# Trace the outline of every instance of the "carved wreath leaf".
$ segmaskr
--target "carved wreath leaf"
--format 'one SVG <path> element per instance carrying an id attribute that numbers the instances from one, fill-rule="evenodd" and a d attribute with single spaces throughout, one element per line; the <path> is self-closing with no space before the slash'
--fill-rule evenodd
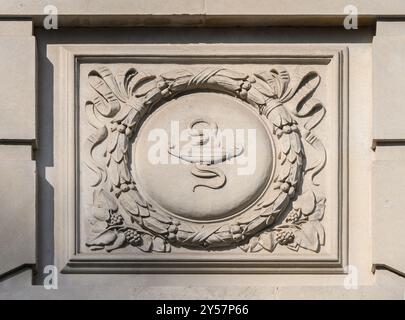
<path id="1" fill-rule="evenodd" d="M 147 96 L 153 91 L 159 91 L 156 87 L 156 83 L 151 81 L 156 77 L 138 72 L 135 68 L 130 68 L 126 73 L 118 74 L 115 78 L 109 69 L 102 67 L 89 73 L 89 82 L 98 95 L 91 102 L 87 103 L 87 107 L 91 110 L 93 114 L 92 118 L 97 118 L 97 116 L 103 116 L 111 119 L 109 124 L 102 126 L 104 135 L 95 141 L 99 142 L 106 138 L 105 164 L 106 168 L 102 168 L 98 165 L 94 165 L 92 154 L 95 139 L 89 139 L 90 145 L 90 156 L 87 161 L 95 172 L 104 172 L 110 184 L 110 189 L 117 197 L 121 196 L 120 201 L 124 209 L 129 213 L 135 216 L 145 217 L 149 216 L 149 212 L 147 204 L 138 192 L 129 170 L 127 153 L 128 149 L 128 140 L 132 133 L 134 127 L 142 114 L 147 110 L 143 100 L 138 98 Z M 98 184 L 102 180 L 98 178 Z M 107 127 L 107 136 L 105 133 Z"/>
<path id="2" fill-rule="evenodd" d="M 272 231 L 266 231 L 262 233 L 257 237 L 254 237 L 250 238 L 249 242 L 239 246 L 243 251 L 248 252 L 252 252 L 252 253 L 261 251 L 264 249 L 270 252 L 273 252 L 279 242 L 276 239 L 276 232 Z"/>
<path id="3" fill-rule="evenodd" d="M 95 219 L 91 220 L 92 232 L 99 233 L 105 230 L 108 226 L 107 221 L 111 215 L 118 211 L 118 207 L 113 197 L 102 189 L 93 192 L 93 201 L 92 214 Z"/>
<path id="4" fill-rule="evenodd" d="M 293 207 L 295 210 L 299 210 L 306 216 L 310 214 L 314 211 L 315 207 L 315 196 L 312 190 L 306 190 L 303 194 L 299 196 L 297 200 L 293 202 Z"/>
<path id="5" fill-rule="evenodd" d="M 238 246 L 244 251 L 247 252 L 257 252 L 262 250 L 262 247 L 259 242 L 259 238 L 254 236 L 250 238 L 248 243 Z"/>
<path id="6" fill-rule="evenodd" d="M 307 249 L 315 252 L 319 252 L 321 246 L 325 245 L 325 231 L 320 221 L 323 216 L 325 208 L 325 198 L 323 197 L 318 200 L 316 200 L 312 191 L 306 191 L 293 205 L 293 209 L 292 213 L 298 212 L 306 220 L 301 220 L 299 214 L 297 219 L 291 219 L 291 212 L 287 220 L 297 224 L 297 228 L 294 232 L 294 242 L 286 247 L 295 251 L 301 248 Z"/>
<path id="7" fill-rule="evenodd" d="M 117 238 L 118 233 L 117 232 L 116 230 L 106 229 L 108 230 L 105 230 L 99 234 L 93 239 L 87 242 L 86 243 L 87 246 L 105 246 L 113 243 Z"/>
<path id="8" fill-rule="evenodd" d="M 137 247 L 141 250 L 145 252 L 149 252 L 152 251 L 153 241 L 153 237 L 150 235 L 146 234 L 142 236 L 142 243 Z"/>
<path id="9" fill-rule="evenodd" d="M 132 93 L 148 78 L 141 74 L 132 68 L 128 70 L 124 76 L 119 75 L 115 78 L 109 69 L 102 67 L 96 70 L 92 70 L 89 74 L 89 83 L 97 94 L 94 98 L 86 103 L 86 111 L 90 124 L 98 130 L 88 138 L 84 147 L 87 154 L 86 165 L 97 174 L 98 178 L 93 186 L 96 186 L 102 182 L 102 178 L 107 179 L 107 175 L 117 171 L 111 170 L 108 174 L 105 165 L 98 164 L 94 159 L 93 152 L 96 146 L 100 144 L 107 139 L 107 147 L 106 154 L 107 158 L 106 165 L 115 168 L 120 167 L 115 164 L 122 162 L 127 148 L 127 139 L 110 128 L 107 127 L 105 119 L 108 118 L 118 121 L 124 121 L 125 130 L 131 123 L 127 122 L 126 118 L 133 108 L 139 111 L 139 106 L 131 98 Z M 119 173 L 126 181 L 129 174 L 128 169 L 123 168 Z M 111 177 L 116 183 L 118 177 L 116 175 Z M 112 156 L 115 163 L 110 161 Z M 122 111 L 121 117 L 118 113 Z M 125 133 L 129 134 L 130 129 Z"/>
<path id="10" fill-rule="evenodd" d="M 325 210 L 325 206 L 326 198 L 322 197 L 320 199 L 316 201 L 316 206 L 314 212 L 307 218 L 312 221 L 315 220 L 319 221 L 322 220 Z"/>
<path id="11" fill-rule="evenodd" d="M 115 241 L 111 244 L 113 245 L 107 245 L 105 248 L 107 252 L 110 252 L 121 247 L 125 245 L 126 238 L 124 233 L 122 232 L 118 232 Z"/>
<path id="12" fill-rule="evenodd" d="M 275 97 L 279 99 L 282 98 L 288 85 L 290 78 L 288 72 L 284 68 L 280 67 L 277 69 L 272 69 L 269 71 L 262 72 L 260 73 L 256 73 L 255 76 L 265 82 L 268 86 L 260 85 L 259 90 L 261 93 L 269 97 Z"/>
<path id="13" fill-rule="evenodd" d="M 266 250 L 270 252 L 273 252 L 277 245 L 277 241 L 275 239 L 275 232 L 264 232 L 260 235 L 259 240 L 259 242 L 262 247 Z"/>
<path id="14" fill-rule="evenodd" d="M 315 185 L 319 185 L 313 182 L 315 177 L 322 169 L 326 161 L 326 152 L 321 142 L 310 132 L 324 117 L 326 110 L 320 101 L 312 97 L 313 94 L 320 84 L 320 77 L 318 73 L 303 67 L 297 68 L 292 77 L 289 74 L 283 67 L 278 67 L 265 72 L 255 74 L 258 80 L 254 85 L 258 91 L 269 98 L 269 99 L 262 111 L 264 115 L 269 115 L 276 107 L 279 114 L 275 117 L 273 121 L 278 130 L 276 129 L 278 137 L 284 122 L 288 124 L 290 115 L 285 111 L 287 110 L 299 118 L 307 117 L 307 121 L 304 125 L 304 129 L 303 135 L 306 141 L 319 151 L 321 158 L 315 165 L 306 169 L 308 171 L 312 171 L 311 180 Z M 301 145 L 295 142 L 300 138 L 291 136 L 288 142 L 286 138 L 282 139 L 283 154 L 281 154 L 281 162 L 285 162 L 286 152 L 290 146 L 296 147 Z M 281 105 L 285 106 L 285 110 L 278 108 Z M 293 158 L 293 152 L 288 155 Z"/>
<path id="15" fill-rule="evenodd" d="M 262 232 L 258 238 L 258 242 L 250 241 L 246 244 L 240 246 L 243 251 L 250 252 L 256 252 L 261 250 L 261 248 L 271 252 L 279 245 L 285 246 L 292 250 L 297 251 L 301 248 L 307 249 L 315 252 L 319 252 L 320 248 L 325 242 L 325 232 L 323 227 L 319 220 L 322 219 L 325 206 L 325 198 L 323 197 L 317 200 L 312 190 L 308 190 L 301 194 L 293 204 L 292 210 L 287 216 L 285 223 L 279 225 L 273 230 Z"/>
<path id="16" fill-rule="evenodd" d="M 272 213 L 276 215 L 285 210 L 291 199 L 295 196 L 296 188 L 301 179 L 303 162 L 302 160 L 304 156 L 299 136 L 297 124 L 285 110 L 281 104 L 276 108 L 268 109 L 267 115 L 273 123 L 273 129 L 280 142 L 281 147 L 278 156 L 281 166 L 274 180 L 273 191 L 265 198 L 257 204 L 258 208 L 262 210 L 261 215 Z"/>
<path id="17" fill-rule="evenodd" d="M 324 233 L 322 225 L 317 221 L 309 221 L 301 226 L 301 229 L 294 231 L 294 241 L 300 247 L 316 252 L 320 250 L 321 240 L 324 240 Z"/>
<path id="18" fill-rule="evenodd" d="M 166 243 L 163 239 L 159 237 L 155 237 L 153 240 L 153 251 L 160 252 L 165 252 L 166 250 Z"/>
<path id="19" fill-rule="evenodd" d="M 150 214 L 148 207 L 148 205 L 139 194 L 136 190 L 128 190 L 128 191 L 121 194 L 119 198 L 121 204 L 126 211 L 127 212 L 132 215 L 137 216 L 144 217 L 148 217 Z"/>
<path id="20" fill-rule="evenodd" d="M 142 251 L 147 252 L 158 252 L 163 253 L 172 251 L 171 250 L 171 245 L 164 239 L 160 237 L 145 233 L 141 233 L 143 234 L 140 234 L 140 242 L 138 243 L 132 244 Z"/>

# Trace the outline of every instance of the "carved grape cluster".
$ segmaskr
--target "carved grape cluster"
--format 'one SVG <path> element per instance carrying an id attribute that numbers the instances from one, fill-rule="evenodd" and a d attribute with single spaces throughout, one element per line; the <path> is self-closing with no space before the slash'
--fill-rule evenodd
<path id="1" fill-rule="evenodd" d="M 109 225 L 117 225 L 121 224 L 124 220 L 122 216 L 120 214 L 114 213 L 110 213 L 110 215 L 108 221 L 107 221 Z"/>
<path id="2" fill-rule="evenodd" d="M 279 230 L 276 234 L 275 240 L 280 244 L 282 245 L 286 245 L 293 242 L 294 240 L 294 235 L 293 231 L 289 230 Z"/>
<path id="3" fill-rule="evenodd" d="M 142 240 L 141 236 L 140 235 L 136 230 L 132 229 L 128 229 L 124 231 L 125 238 L 128 243 L 135 246 L 140 244 Z"/>
<path id="4" fill-rule="evenodd" d="M 301 216 L 301 211 L 299 208 L 298 210 L 294 209 L 287 215 L 286 222 L 289 223 L 297 223 Z"/>

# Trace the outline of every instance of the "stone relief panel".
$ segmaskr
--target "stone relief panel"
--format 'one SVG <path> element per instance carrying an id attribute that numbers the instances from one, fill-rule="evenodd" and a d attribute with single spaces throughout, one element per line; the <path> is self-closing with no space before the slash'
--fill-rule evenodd
<path id="1" fill-rule="evenodd" d="M 283 60 L 278 58 L 237 60 L 169 57 L 163 60 L 146 57 L 128 57 L 124 60 L 91 56 L 75 61 L 75 149 L 76 153 L 75 248 L 76 261 L 70 263 L 70 269 L 80 265 L 81 256 L 96 267 L 101 260 L 115 268 L 130 267 L 136 272 L 137 266 L 162 270 L 171 263 L 183 271 L 187 268 L 213 272 L 227 266 L 250 263 L 256 268 L 286 266 L 286 271 L 294 267 L 339 267 L 342 263 L 343 208 L 342 193 L 343 121 L 343 52 L 337 49 L 332 55 L 308 59 L 304 56 Z"/>
<path id="2" fill-rule="evenodd" d="M 317 72 L 297 69 L 290 73 L 281 67 L 249 75 L 224 68 L 207 68 L 196 74 L 182 69 L 158 75 L 145 74 L 134 67 L 115 75 L 104 65 L 89 72 L 88 81 L 96 96 L 85 104 L 89 123 L 97 130 L 87 138 L 85 162 L 98 179 L 89 187 L 94 188 L 92 216 L 89 221 L 96 236 L 85 243 L 93 250 L 104 249 L 108 252 L 129 244 L 143 251 L 171 252 L 171 246 L 207 248 L 238 246 L 247 253 L 263 249 L 272 252 L 277 245 L 284 245 L 293 250 L 306 249 L 317 252 L 324 243 L 324 229 L 321 222 L 324 212 L 326 198 L 316 187 L 314 178 L 322 169 L 326 161 L 325 149 L 321 140 L 311 131 L 324 117 L 325 106 L 313 96 L 321 80 Z M 167 124 L 174 120 L 186 124 L 191 145 L 186 149 L 173 145 L 167 147 L 167 153 L 182 160 L 155 168 L 146 137 L 150 132 L 168 129 Z M 263 130 L 253 138 L 261 143 L 254 152 L 254 172 L 245 176 L 237 173 L 237 161 L 228 161 L 246 152 L 244 146 L 233 141 L 223 148 L 217 136 L 219 128 L 217 122 L 222 122 L 225 128 Z M 305 148 L 315 148 L 319 154 L 314 165 L 305 165 L 306 155 Z M 132 134 L 139 145 L 134 155 L 132 169 L 128 160 Z M 139 130 L 148 113 L 151 118 L 144 133 Z M 155 195 L 156 206 L 145 198 L 146 194 Z M 283 214 L 283 219 L 276 224 L 277 218 Z M 97 157 L 94 153 L 96 149 L 102 154 Z M 303 123 L 299 125 L 297 119 L 302 117 Z M 225 222 L 216 220 L 230 217 Z M 184 92 L 188 95 L 175 98 Z M 199 89 L 207 92 L 192 92 Z M 204 187 L 211 190 L 199 191 Z M 250 210 L 243 210 L 250 205 Z"/>

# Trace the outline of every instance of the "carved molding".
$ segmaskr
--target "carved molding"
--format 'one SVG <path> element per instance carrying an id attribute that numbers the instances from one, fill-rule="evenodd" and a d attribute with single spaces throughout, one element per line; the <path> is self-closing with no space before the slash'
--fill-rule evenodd
<path id="1" fill-rule="evenodd" d="M 57 266 L 64 272 L 139 273 L 257 273 L 341 273 L 347 262 L 347 80 L 347 50 L 339 46 L 293 46 L 207 45 L 183 46 L 159 45 L 116 46 L 95 45 L 68 45 L 55 48 L 59 53 L 55 68 L 55 79 L 67 79 L 57 83 L 55 114 L 58 124 L 55 128 L 55 162 L 59 178 L 55 190 L 55 254 Z M 248 203 L 225 215 L 197 217 L 207 208 L 201 205 L 192 218 L 163 206 L 151 192 L 147 177 L 154 170 L 144 164 L 146 145 L 137 141 L 145 141 L 151 123 L 159 124 L 171 118 L 171 113 L 194 97 L 193 101 L 221 99 L 227 112 L 235 106 L 239 119 L 253 118 L 248 127 L 261 126 L 270 144 L 258 149 L 266 177 L 262 186 L 249 195 Z M 189 165 L 182 173 L 184 179 L 189 179 L 185 189 L 191 197 L 201 195 L 213 197 L 222 201 L 221 195 L 234 189 L 235 181 L 222 163 L 212 165 L 204 162 Z M 193 120 L 203 119 L 207 128 L 215 122 L 220 130 L 235 120 L 214 109 L 205 115 L 194 111 L 182 118 L 182 128 L 189 128 Z M 200 183 L 215 187 L 223 180 L 220 172 L 204 172 L 215 168 L 223 169 L 227 182 L 220 188 L 194 187 Z M 230 194 L 239 197 L 254 184 Z M 168 156 L 171 145 L 166 142 L 164 151 Z M 232 198 L 223 206 L 221 210 L 234 203 Z M 168 180 L 158 190 L 164 189 Z"/>

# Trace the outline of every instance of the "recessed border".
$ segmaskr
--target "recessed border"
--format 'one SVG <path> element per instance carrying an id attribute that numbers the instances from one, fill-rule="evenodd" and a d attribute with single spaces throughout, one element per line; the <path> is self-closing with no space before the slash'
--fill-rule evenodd
<path id="1" fill-rule="evenodd" d="M 348 153 L 348 49 L 342 46 L 320 45 L 217 45 L 202 45 L 77 45 L 57 46 L 59 54 L 55 72 L 55 128 L 59 128 L 55 131 L 55 165 L 58 171 L 58 178 L 56 182 L 55 203 L 55 256 L 57 267 L 66 273 L 248 273 L 332 274 L 344 272 L 344 268 L 348 263 Z M 78 161 L 76 117 L 75 107 L 77 97 L 76 82 L 78 61 L 104 62 L 113 60 L 119 62 L 134 58 L 157 59 L 191 59 L 195 61 L 206 61 L 225 60 L 231 62 L 249 59 L 258 62 L 268 61 L 272 64 L 287 63 L 297 63 L 330 64 L 336 77 L 337 106 L 339 111 L 338 127 L 339 129 L 337 186 L 338 194 L 338 210 L 337 240 L 338 246 L 336 254 L 328 256 L 303 256 L 293 259 L 286 257 L 279 259 L 273 254 L 267 258 L 244 255 L 235 255 L 227 259 L 200 254 L 197 258 L 179 254 L 164 257 L 153 255 L 137 255 L 136 259 L 127 255 L 115 255 L 110 256 L 78 253 L 77 220 L 77 181 L 76 176 Z"/>

